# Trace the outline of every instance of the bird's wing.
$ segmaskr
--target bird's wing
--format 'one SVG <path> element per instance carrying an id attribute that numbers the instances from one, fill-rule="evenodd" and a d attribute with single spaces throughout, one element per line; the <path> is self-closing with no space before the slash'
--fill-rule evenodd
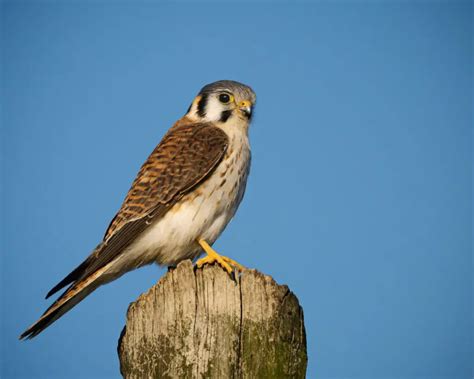
<path id="1" fill-rule="evenodd" d="M 187 193 L 203 182 L 221 161 L 228 146 L 228 137 L 222 130 L 209 124 L 200 124 L 188 123 L 172 129 L 166 134 L 162 141 L 155 149 L 140 170 L 119 211 L 110 224 L 105 234 L 103 243 L 82 275 L 86 276 L 112 260 L 155 220 L 161 217 Z"/>
<path id="2" fill-rule="evenodd" d="M 226 150 L 228 142 L 227 135 L 220 129 L 206 123 L 199 124 L 191 123 L 178 123 L 170 130 L 144 163 L 132 185 L 120 209 L 109 225 L 103 240 L 86 260 L 82 263 L 59 283 L 48 293 L 47 298 L 67 285 L 87 276 L 112 260 L 124 250 L 139 234 L 145 230 L 152 221 L 164 215 L 182 196 L 205 180 L 222 159 Z"/>
<path id="3" fill-rule="evenodd" d="M 227 135 L 220 129 L 206 123 L 199 124 L 181 122 L 172 127 L 141 168 L 119 211 L 110 224 L 103 240 L 86 260 L 77 267 L 48 293 L 47 298 L 67 285 L 71 285 L 31 328 L 23 333 L 21 337 L 33 337 L 85 297 L 84 293 L 95 289 L 93 284 L 105 270 L 123 251 L 131 243 L 149 226 L 151 222 L 160 218 L 187 193 L 203 182 L 217 166 L 224 156 L 228 145 Z"/>

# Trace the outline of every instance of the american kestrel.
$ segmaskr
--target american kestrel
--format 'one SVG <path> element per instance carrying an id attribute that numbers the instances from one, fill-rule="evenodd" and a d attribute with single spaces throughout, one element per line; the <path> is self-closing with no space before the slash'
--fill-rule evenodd
<path id="1" fill-rule="evenodd" d="M 190 106 L 185 116 L 174 124 L 141 167 L 120 209 L 111 222 L 102 241 L 84 261 L 48 292 L 46 299 L 64 287 L 68 286 L 64 293 L 51 305 L 39 319 L 21 335 L 20 339 L 34 337 L 100 286 L 116 279 L 128 271 L 153 263 L 171 266 L 185 259 L 195 259 L 204 251 L 207 255 L 196 262 L 197 267 L 216 262 L 230 273 L 244 268 L 233 260 L 220 255 L 211 247 L 234 215 L 243 197 L 249 172 L 251 156 L 248 135 L 248 130 L 256 95 L 250 87 L 237 82 L 224 80 L 212 83 L 203 87 Z"/>

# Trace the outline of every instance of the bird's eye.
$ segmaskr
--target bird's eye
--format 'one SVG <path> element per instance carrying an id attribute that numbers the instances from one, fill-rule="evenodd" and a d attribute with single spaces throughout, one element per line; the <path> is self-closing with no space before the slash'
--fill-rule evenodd
<path id="1" fill-rule="evenodd" d="M 224 104 L 226 104 L 230 102 L 231 98 L 231 96 L 229 94 L 223 93 L 219 95 L 219 101 Z"/>

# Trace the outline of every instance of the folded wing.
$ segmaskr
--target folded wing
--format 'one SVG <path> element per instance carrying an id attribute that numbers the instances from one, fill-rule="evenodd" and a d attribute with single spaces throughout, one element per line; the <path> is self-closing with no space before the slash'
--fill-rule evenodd
<path id="1" fill-rule="evenodd" d="M 140 170 L 120 209 L 109 225 L 103 240 L 96 248 L 89 257 L 48 292 L 47 298 L 61 289 L 69 285 L 65 292 L 48 308 L 41 318 L 21 335 L 20 339 L 34 337 L 78 303 L 101 284 L 100 278 L 127 247 L 150 225 L 151 221 L 159 219 L 186 194 L 204 182 L 221 161 L 225 154 L 228 144 L 228 138 L 222 130 L 206 123 L 187 123 L 181 121 L 171 128 L 143 165 Z"/>

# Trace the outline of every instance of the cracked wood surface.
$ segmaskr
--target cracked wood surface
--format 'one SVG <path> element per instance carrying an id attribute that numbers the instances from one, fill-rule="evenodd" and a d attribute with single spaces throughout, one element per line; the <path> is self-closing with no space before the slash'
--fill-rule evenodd
<path id="1" fill-rule="evenodd" d="M 190 260 L 180 262 L 177 268 L 167 274 L 147 292 L 142 294 L 128 309 L 126 325 L 119 340 L 118 349 L 121 373 L 126 378 L 304 378 L 307 364 L 306 341 L 302 309 L 296 297 L 286 286 L 276 284 L 272 278 L 254 270 L 246 270 L 234 282 L 223 269 L 216 265 L 194 270 Z"/>

